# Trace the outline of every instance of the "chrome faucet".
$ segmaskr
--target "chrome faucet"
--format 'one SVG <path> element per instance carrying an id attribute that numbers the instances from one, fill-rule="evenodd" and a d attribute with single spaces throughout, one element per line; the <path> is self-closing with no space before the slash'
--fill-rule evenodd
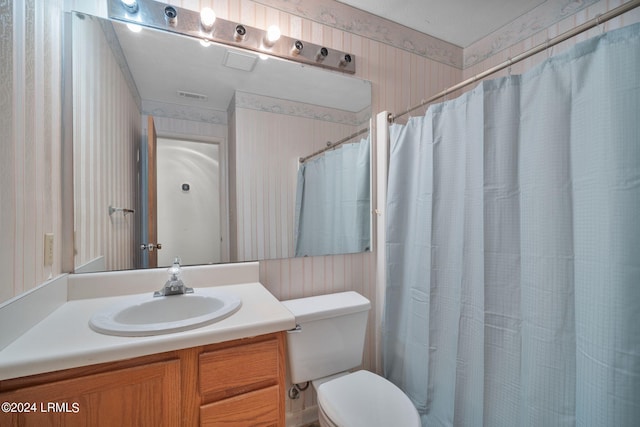
<path id="1" fill-rule="evenodd" d="M 180 279 L 181 273 L 180 258 L 176 257 L 174 260 L 173 264 L 168 270 L 170 277 L 165 284 L 162 289 L 154 292 L 154 297 L 175 295 L 179 295 L 194 292 L 193 288 L 188 287 L 184 285 L 184 282 Z"/>

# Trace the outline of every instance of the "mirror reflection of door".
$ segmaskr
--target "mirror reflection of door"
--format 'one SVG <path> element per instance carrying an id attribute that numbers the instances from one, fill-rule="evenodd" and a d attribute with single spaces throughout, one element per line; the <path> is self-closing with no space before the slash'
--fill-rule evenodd
<path id="1" fill-rule="evenodd" d="M 182 265 L 221 263 L 220 190 L 219 144 L 172 138 L 157 137 L 157 240 L 162 243 L 162 249 L 157 252 L 157 267 L 170 266 L 175 257 L 180 257 Z"/>

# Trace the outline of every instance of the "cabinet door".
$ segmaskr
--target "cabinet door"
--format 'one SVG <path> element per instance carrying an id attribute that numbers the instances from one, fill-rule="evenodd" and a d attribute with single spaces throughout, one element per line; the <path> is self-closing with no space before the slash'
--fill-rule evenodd
<path id="1" fill-rule="evenodd" d="M 0 394 L 0 402 L 13 402 L 16 412 L 0 412 L 0 425 L 6 426 L 180 426 L 181 397 L 180 392 L 180 360 L 169 360 L 136 367 L 122 369 L 104 373 L 79 377 L 20 389 Z"/>

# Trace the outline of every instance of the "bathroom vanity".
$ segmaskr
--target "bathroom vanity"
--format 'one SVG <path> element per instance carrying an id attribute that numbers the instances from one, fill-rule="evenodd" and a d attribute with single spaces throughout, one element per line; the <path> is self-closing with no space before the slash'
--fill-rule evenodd
<path id="1" fill-rule="evenodd" d="M 49 300 L 57 293 L 67 299 L 0 351 L 0 403 L 5 402 L 0 415 L 0 426 L 76 425 L 107 426 L 185 426 L 210 425 L 225 426 L 285 426 L 285 331 L 295 326 L 295 317 L 257 281 L 257 262 L 241 265 L 185 268 L 185 275 L 197 293 L 200 286 L 232 293 L 242 300 L 241 308 L 229 316 L 214 323 L 180 332 L 136 337 L 107 335 L 96 332 L 88 326 L 92 314 L 132 297 L 130 283 L 136 283 L 135 292 L 154 292 L 166 274 L 165 269 L 136 272 L 117 272 L 67 276 L 56 292 L 46 287 L 27 296 L 32 302 L 22 299 L 0 309 L 1 330 L 11 320 L 37 306 L 42 292 Z"/>
<path id="2" fill-rule="evenodd" d="M 284 426 L 285 365 L 284 352 L 284 332 L 278 332 L 261 336 L 151 355 L 120 361 L 82 367 L 8 380 L 0 382 L 0 401 L 14 404 L 13 412 L 0 412 L 0 425 L 40 426 L 44 425 L 113 426 L 196 426 L 219 425 L 240 426 L 247 425 Z"/>

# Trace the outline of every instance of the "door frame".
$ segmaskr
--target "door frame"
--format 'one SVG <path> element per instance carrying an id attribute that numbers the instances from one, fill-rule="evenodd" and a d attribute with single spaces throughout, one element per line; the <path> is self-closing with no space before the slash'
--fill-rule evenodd
<path id="1" fill-rule="evenodd" d="M 157 244 L 157 199 L 156 188 L 157 182 L 156 168 L 157 160 L 156 156 L 157 134 L 153 118 L 153 116 L 149 115 L 141 121 L 147 125 L 143 127 L 143 133 L 140 144 L 139 165 L 139 203 L 140 217 L 138 230 L 140 230 L 139 243 L 136 249 L 139 256 L 138 268 L 153 268 L 157 267 L 157 252 L 150 257 L 150 253 L 147 249 L 142 249 L 142 245 L 150 243 Z"/>
<path id="2" fill-rule="evenodd" d="M 229 203 L 229 182 L 227 138 L 219 135 L 205 136 L 192 133 L 177 133 L 155 128 L 155 138 L 178 139 L 206 143 L 217 144 L 219 148 L 220 198 L 220 229 L 222 242 L 220 247 L 221 263 L 230 262 L 230 229 L 229 220 L 230 216 Z M 140 243 L 149 243 L 149 215 L 148 202 L 149 198 L 148 189 L 149 170 L 148 165 L 148 131 L 149 121 L 143 117 L 143 121 L 146 125 L 140 147 L 140 173 L 139 177 L 140 189 Z M 149 254 L 147 250 L 139 252 L 141 256 L 138 268 L 152 268 L 149 263 Z M 154 217 L 156 222 L 155 226 L 157 231 L 157 213 Z"/>

